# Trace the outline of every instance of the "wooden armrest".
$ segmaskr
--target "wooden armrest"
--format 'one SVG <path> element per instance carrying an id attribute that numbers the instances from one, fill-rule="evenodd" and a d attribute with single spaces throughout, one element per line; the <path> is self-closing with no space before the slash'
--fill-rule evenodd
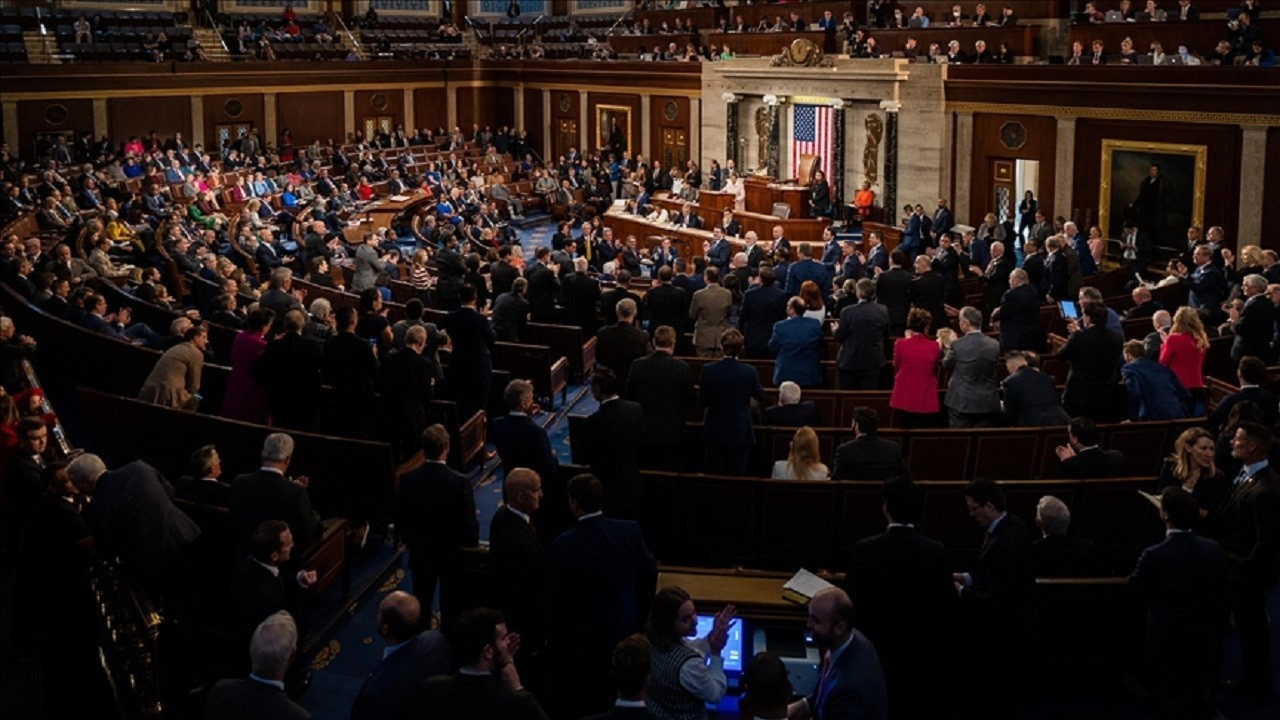
<path id="1" fill-rule="evenodd" d="M 312 592 L 318 592 L 326 587 L 343 572 L 345 564 L 346 537 L 349 525 L 345 518 L 333 518 L 322 521 L 322 533 L 306 550 L 303 556 L 303 567 L 316 572 L 318 581 L 311 587 Z"/>

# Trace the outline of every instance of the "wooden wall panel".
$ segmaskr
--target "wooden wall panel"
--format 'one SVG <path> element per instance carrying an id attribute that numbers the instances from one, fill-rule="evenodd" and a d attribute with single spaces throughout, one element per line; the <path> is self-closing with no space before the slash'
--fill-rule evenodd
<path id="1" fill-rule="evenodd" d="M 345 141 L 343 94 L 337 90 L 332 92 L 282 93 L 277 95 L 277 123 L 280 128 L 288 127 L 292 131 L 295 145 L 302 146 L 308 145 L 316 138 L 326 144 L 330 139 L 340 143 Z"/>
<path id="2" fill-rule="evenodd" d="M 470 136 L 473 124 L 495 128 L 505 125 L 509 126 L 514 123 L 514 89 L 507 87 L 476 87 L 465 86 L 456 88 L 457 108 L 457 125 Z"/>
<path id="3" fill-rule="evenodd" d="M 1056 119 L 1051 117 L 1015 115 L 998 115 L 978 113 L 973 116 L 972 163 L 970 182 L 970 207 L 957 209 L 962 215 L 955 220 L 977 226 L 986 213 L 995 210 L 995 192 L 990 176 L 993 158 L 1033 160 L 1040 162 L 1037 196 L 1043 209 L 1050 218 L 1060 215 L 1070 217 L 1070 208 L 1053 208 L 1056 160 Z M 1001 138 L 1002 127 L 1011 122 L 1020 123 L 1025 130 L 1026 143 L 1017 149 L 1011 149 L 1005 146 Z M 900 205 L 907 202 L 923 204 L 930 216 L 936 206 L 936 198 L 911 196 L 909 189 L 899 189 Z"/>
<path id="4" fill-rule="evenodd" d="M 627 150 L 634 153 L 642 147 L 641 136 L 646 126 L 646 119 L 641 117 L 641 99 L 639 95 L 623 94 L 606 94 L 593 92 L 588 94 L 588 125 L 587 129 L 588 149 L 594 151 L 607 144 L 601 142 L 598 124 L 599 114 L 598 105 L 609 105 L 629 108 L 631 113 L 630 128 L 622 128 L 628 140 Z M 604 131 L 606 142 L 609 131 L 606 127 Z"/>
<path id="5" fill-rule="evenodd" d="M 543 138 L 547 137 L 547 126 L 543 111 L 542 98 L 542 91 L 538 89 L 525 89 L 523 93 L 524 111 L 524 122 L 522 127 L 528 134 L 532 146 L 539 157 L 543 151 L 541 143 Z"/>
<path id="6" fill-rule="evenodd" d="M 1082 119 L 1077 120 L 1073 193 L 1073 206 L 1083 211 L 1089 211 L 1096 222 L 1101 172 L 1101 146 L 1104 139 L 1126 140 L 1138 142 L 1156 142 L 1207 146 L 1207 174 L 1204 221 L 1206 226 L 1223 226 L 1229 246 L 1236 247 L 1238 219 L 1241 134 L 1240 126 L 1189 124 L 1125 120 Z"/>
<path id="7" fill-rule="evenodd" d="M 415 124 L 420 128 L 430 129 L 434 132 L 447 126 L 447 89 L 443 87 L 435 88 L 419 88 L 414 91 L 414 112 Z"/>
<path id="8" fill-rule="evenodd" d="M 365 122 L 365 118 L 377 116 L 390 116 L 394 118 L 393 125 L 402 125 L 404 120 L 404 94 L 402 88 L 389 88 L 374 90 L 363 90 L 354 92 L 354 109 L 356 129 L 363 129 Z"/>
<path id="9" fill-rule="evenodd" d="M 44 132 L 69 132 L 76 134 L 82 131 L 94 132 L 92 100 L 59 100 L 55 101 L 33 100 L 17 102 L 17 117 L 18 135 L 21 141 L 18 151 L 21 157 L 29 162 L 34 160 L 34 150 L 36 134 Z"/>
<path id="10" fill-rule="evenodd" d="M 236 93 L 232 94 L 208 95 L 203 97 L 203 128 L 206 148 L 213 150 L 216 143 L 215 126 L 221 124 L 249 122 L 261 132 L 265 132 L 265 120 L 264 97 L 258 93 Z M 278 138 L 262 138 L 267 142 L 278 146 Z M 235 102 L 239 103 L 239 114 L 232 114 L 236 109 Z M 287 126 L 281 126 L 277 129 L 282 132 Z"/>
<path id="11" fill-rule="evenodd" d="M 678 96 L 651 96 L 650 101 L 650 113 L 646 121 L 649 126 L 651 155 L 665 161 L 661 154 L 663 130 L 670 128 L 683 130 L 688 142 L 692 142 L 691 131 L 692 123 L 698 120 L 691 117 L 691 104 L 689 98 Z M 687 158 L 696 159 L 700 154 L 700 148 L 689 146 Z M 679 176 L 684 172 L 682 168 L 672 168 L 672 172 Z M 669 105 L 674 105 L 675 112 L 673 120 L 669 112 Z"/>
<path id="12" fill-rule="evenodd" d="M 559 128 L 562 121 L 572 121 L 575 125 L 580 122 L 580 95 L 576 90 L 564 89 L 551 89 L 550 94 L 551 116 L 545 130 L 550 134 L 550 155 L 546 160 L 551 163 L 558 156 L 566 153 L 570 144 L 577 145 L 576 135 L 572 143 L 560 135 Z"/>
<path id="13" fill-rule="evenodd" d="M 108 131 L 114 143 L 122 143 L 131 135 L 145 136 L 152 130 L 156 130 L 159 136 L 166 138 L 180 131 L 184 138 L 190 138 L 192 129 L 191 102 L 189 97 L 139 97 L 135 98 L 113 98 L 108 101 Z"/>
<path id="14" fill-rule="evenodd" d="M 1280 166 L 1280 127 L 1272 127 L 1268 129 L 1265 168 L 1264 199 L 1262 207 L 1255 210 L 1262 215 L 1262 235 L 1260 245 L 1280 252 L 1280 213 L 1275 211 L 1280 205 L 1280 174 L 1277 170 Z"/>

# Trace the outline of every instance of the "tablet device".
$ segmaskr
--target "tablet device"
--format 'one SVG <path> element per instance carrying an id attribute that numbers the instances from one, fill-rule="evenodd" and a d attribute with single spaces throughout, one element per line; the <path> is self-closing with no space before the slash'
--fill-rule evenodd
<path id="1" fill-rule="evenodd" d="M 1060 312 L 1063 317 L 1069 320 L 1079 320 L 1079 313 L 1074 302 L 1067 300 L 1063 300 L 1058 302 Z"/>

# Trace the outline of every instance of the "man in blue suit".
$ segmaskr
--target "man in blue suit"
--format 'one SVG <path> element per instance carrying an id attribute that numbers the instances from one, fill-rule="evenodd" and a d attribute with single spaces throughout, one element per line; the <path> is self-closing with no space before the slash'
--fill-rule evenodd
<path id="1" fill-rule="evenodd" d="M 791 265 L 787 277 L 786 291 L 789 296 L 799 295 L 800 288 L 804 281 L 811 280 L 817 284 L 820 291 L 825 295 L 830 289 L 831 279 L 826 267 L 820 262 L 812 259 L 812 248 L 808 242 L 799 244 L 799 255 L 801 259 Z"/>
<path id="2" fill-rule="evenodd" d="M 604 495 L 600 481 L 591 474 L 572 477 L 567 486 L 569 508 L 577 523 L 553 541 L 547 551 L 547 623 L 549 664 L 553 669 L 553 696 L 559 717 L 578 718 L 607 709 L 615 700 L 609 673 L 613 648 L 622 640 L 641 629 L 649 601 L 654 595 L 657 576 L 656 562 L 645 544 L 639 524 L 602 515 Z"/>
<path id="3" fill-rule="evenodd" d="M 823 232 L 824 247 L 821 262 L 827 269 L 830 275 L 834 275 L 839 272 L 843 254 L 842 249 L 842 245 L 836 238 L 835 230 L 831 227 L 826 227 Z"/>
<path id="4" fill-rule="evenodd" d="M 741 476 L 747 473 L 750 449 L 756 444 L 750 402 L 753 398 L 761 405 L 764 401 L 763 391 L 756 368 L 737 361 L 743 347 L 743 336 L 738 330 L 731 328 L 721 334 L 720 342 L 723 358 L 703 366 L 700 378 L 700 401 L 704 411 L 704 426 L 705 472 Z"/>
<path id="5" fill-rule="evenodd" d="M 812 694 L 789 705 L 788 718 L 823 720 L 854 718 L 861 720 L 888 720 L 887 692 L 883 672 L 877 652 L 869 640 L 854 627 L 854 606 L 844 589 L 830 588 L 817 593 L 809 602 L 807 629 L 823 656 L 818 683 Z"/>
<path id="6" fill-rule="evenodd" d="M 776 355 L 773 378 L 774 385 L 779 386 L 786 381 L 791 381 L 803 388 L 822 387 L 823 375 L 819 354 L 823 331 L 822 322 L 814 318 L 805 316 L 805 302 L 797 296 L 787 302 L 787 318 L 775 324 L 769 342 L 769 350 Z"/>
<path id="7" fill-rule="evenodd" d="M 508 409 L 508 416 L 493 420 L 488 438 L 496 447 L 503 467 L 509 470 L 515 468 L 528 468 L 537 473 L 543 482 L 550 483 L 558 468 L 558 463 L 545 430 L 531 418 L 539 409 L 534 402 L 532 383 L 526 380 L 516 379 L 509 382 L 504 392 L 504 401 Z"/>
<path id="8" fill-rule="evenodd" d="M 770 358 L 774 356 L 768 348 L 774 325 L 787 317 L 786 305 L 787 295 L 775 282 L 775 273 L 773 267 L 762 267 L 759 273 L 759 284 L 749 289 L 744 293 L 739 313 L 739 324 L 744 335 L 745 354 L 749 358 Z"/>
<path id="9" fill-rule="evenodd" d="M 712 230 L 713 238 L 707 250 L 706 259 L 708 264 L 717 268 L 722 276 L 726 273 L 732 252 L 729 244 L 724 235 L 724 231 L 718 227 Z"/>
<path id="10" fill-rule="evenodd" d="M 412 594 L 397 590 L 387 595 L 379 605 L 377 630 L 386 642 L 380 661 L 363 684 L 352 708 L 351 720 L 371 720 L 400 717 L 409 707 L 420 683 L 430 677 L 449 673 L 452 665 L 451 651 L 444 636 L 437 630 L 421 630 L 421 604 Z"/>
<path id="11" fill-rule="evenodd" d="M 912 206 L 908 205 L 903 208 L 906 215 L 906 223 L 902 231 L 900 244 L 898 248 L 907 256 L 908 261 L 912 262 L 921 249 L 921 218 L 915 214 Z"/>
<path id="12" fill-rule="evenodd" d="M 1220 307 L 1227 294 L 1227 282 L 1221 270 L 1212 261 L 1212 253 L 1207 245 L 1197 245 L 1192 257 L 1197 268 L 1183 276 L 1183 283 L 1189 287 L 1189 296 L 1188 303 L 1192 308 L 1208 310 L 1211 321 L 1215 322 L 1221 313 Z"/>

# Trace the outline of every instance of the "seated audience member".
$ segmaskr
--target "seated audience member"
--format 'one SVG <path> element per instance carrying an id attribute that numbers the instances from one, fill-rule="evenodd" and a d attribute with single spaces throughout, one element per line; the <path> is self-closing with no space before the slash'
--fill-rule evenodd
<path id="1" fill-rule="evenodd" d="M 192 475 L 181 477 L 175 485 L 175 497 L 203 504 L 229 508 L 231 497 L 231 486 L 219 480 L 222 472 L 221 459 L 215 445 L 205 445 L 194 452 L 191 457 Z"/>
<path id="2" fill-rule="evenodd" d="M 1014 350 L 1005 354 L 1005 362 L 1009 375 L 1002 381 L 1003 395 L 1002 406 L 1006 422 L 1013 426 L 1044 426 L 1065 423 L 1070 419 L 1063 408 L 1052 376 L 1038 370 L 1039 358 L 1033 353 Z"/>
<path id="3" fill-rule="evenodd" d="M 807 720 L 840 717 L 841 713 L 855 710 L 855 716 L 883 719 L 887 717 L 887 694 L 884 677 L 877 651 L 867 637 L 856 628 L 854 606 L 846 592 L 838 588 L 828 588 L 816 594 L 809 602 L 806 628 L 822 656 L 827 658 L 828 670 L 826 679 L 818 684 L 811 695 L 789 704 L 785 717 L 797 720 Z"/>
<path id="4" fill-rule="evenodd" d="M 536 472 L 543 481 L 549 483 L 554 478 L 558 463 L 545 430 L 533 421 L 532 416 L 540 411 L 534 402 L 532 382 L 517 379 L 509 382 L 504 392 L 504 400 L 509 412 L 506 416 L 493 420 L 488 438 L 495 446 L 503 466 L 508 469 L 520 467 L 528 468 Z"/>
<path id="5" fill-rule="evenodd" d="M 817 407 L 813 401 L 801 401 L 802 392 L 800 386 L 791 381 L 785 381 L 778 386 L 779 404 L 764 409 L 765 424 L 775 427 L 797 427 L 808 426 L 821 427 L 823 423 Z"/>
<path id="6" fill-rule="evenodd" d="M 1153 316 L 1156 311 L 1165 309 L 1163 304 L 1154 300 L 1150 289 L 1143 285 L 1138 285 L 1132 292 L 1131 296 L 1134 304 L 1123 316 L 1127 319 L 1143 318 Z"/>
<path id="7" fill-rule="evenodd" d="M 883 665 L 893 719 L 926 717 L 935 691 L 929 679 L 941 661 L 941 631 L 956 600 L 944 545 L 921 534 L 917 528 L 923 513 L 924 494 L 916 484 L 900 479 L 885 482 L 882 489 L 882 511 L 888 526 L 885 532 L 857 541 L 843 586 L 855 604 L 855 624 L 875 646 Z"/>
<path id="8" fill-rule="evenodd" d="M 611 675 L 617 694 L 615 705 L 606 712 L 592 716 L 586 720 L 650 720 L 656 716 L 648 709 L 647 694 L 652 668 L 651 656 L 654 651 L 650 642 L 644 635 L 636 634 L 624 639 L 615 647 L 611 659 Z"/>
<path id="9" fill-rule="evenodd" d="M 458 673 L 433 677 L 421 684 L 409 707 L 430 709 L 431 717 L 443 720 L 469 720 L 480 717 L 519 720 L 545 720 L 546 716 L 532 695 L 524 687 L 512 661 L 520 643 L 520 636 L 508 632 L 502 613 L 482 607 L 467 611 L 459 619 L 452 631 L 453 657 L 459 668 Z"/>
<path id="10" fill-rule="evenodd" d="M 716 614 L 712 627 L 707 636 L 690 641 L 685 638 L 696 637 L 697 613 L 694 603 L 687 592 L 680 587 L 663 587 L 653 599 L 644 633 L 651 646 L 650 665 L 652 669 L 645 703 L 655 717 L 688 718 L 706 718 L 706 703 L 719 703 L 727 688 L 722 654 L 735 613 L 734 605 L 728 605 Z"/>
<path id="11" fill-rule="evenodd" d="M 795 480 L 826 480 L 830 474 L 827 466 L 820 461 L 820 453 L 817 435 L 812 428 L 806 426 L 798 429 L 795 433 L 789 447 L 788 459 L 774 462 L 772 473 L 772 479 Z"/>
<path id="12" fill-rule="evenodd" d="M 1036 522 L 1043 536 L 1033 544 L 1033 556 L 1037 577 L 1091 577 L 1097 573 L 1096 547 L 1092 541 L 1078 537 L 1067 536 L 1070 523 L 1070 511 L 1064 502 L 1053 496 L 1043 496 L 1036 506 Z"/>
<path id="13" fill-rule="evenodd" d="M 1167 529 L 1164 540 L 1144 550 L 1128 580 L 1146 606 L 1145 652 L 1151 693 L 1162 717 L 1213 717 L 1223 639 L 1232 606 L 1227 557 L 1218 543 L 1194 534 L 1193 529 L 1200 518 L 1195 498 L 1178 487 L 1167 487 L 1161 492 L 1159 513 Z M 1264 613 L 1262 631 L 1266 630 Z M 1245 628 L 1241 627 L 1242 643 Z"/>
<path id="14" fill-rule="evenodd" d="M 1165 338 L 1169 335 L 1172 325 L 1172 316 L 1167 310 L 1158 310 L 1151 316 L 1152 320 L 1153 331 L 1145 336 L 1143 340 L 1144 352 L 1149 359 L 1158 360 L 1162 351 Z"/>
<path id="15" fill-rule="evenodd" d="M 280 611 L 264 619 L 253 632 L 249 647 L 252 670 L 246 679 L 221 679 L 211 691 L 205 705 L 203 717 L 207 720 L 310 720 L 311 715 L 291 699 L 285 691 L 285 677 L 293 663 L 297 651 L 298 629 L 293 619 L 286 611 Z"/>
<path id="16" fill-rule="evenodd" d="M 1099 436 L 1095 423 L 1091 419 L 1083 417 L 1075 417 L 1068 424 L 1068 445 L 1056 447 L 1056 453 L 1061 463 L 1059 473 L 1063 479 L 1085 479 L 1115 477 L 1124 476 L 1124 455 L 1117 450 L 1103 450 L 1098 446 Z"/>
<path id="17" fill-rule="evenodd" d="M 1120 369 L 1127 395 L 1127 416 L 1130 421 L 1164 420 L 1186 418 L 1193 403 L 1190 396 L 1170 369 L 1145 357 L 1143 343 L 1134 339 L 1123 346 L 1124 366 Z"/>
<path id="18" fill-rule="evenodd" d="M 261 456 L 262 465 L 257 471 L 240 475 L 233 480 L 230 509 L 232 519 L 236 526 L 241 550 L 247 552 L 250 539 L 257 527 L 269 520 L 282 520 L 288 523 L 293 539 L 304 550 L 318 536 L 320 527 L 319 518 L 312 508 L 307 490 L 308 477 L 292 479 L 285 474 L 292 459 L 295 441 L 285 433 L 271 433 L 264 441 Z"/>
<path id="19" fill-rule="evenodd" d="M 1220 400 L 1204 426 L 1214 432 L 1223 428 L 1233 407 L 1243 401 L 1249 401 L 1256 405 L 1262 414 L 1262 423 L 1269 427 L 1275 426 L 1280 405 L 1280 399 L 1273 393 L 1260 386 L 1266 379 L 1267 372 L 1265 364 L 1256 357 L 1246 356 L 1240 359 L 1237 370 L 1237 377 L 1240 390 Z"/>
<path id="20" fill-rule="evenodd" d="M 377 633 L 387 642 L 379 662 L 364 682 L 351 710 L 351 720 L 378 720 L 382 718 L 397 718 L 410 708 L 419 685 L 431 677 L 448 673 L 452 666 L 452 657 L 448 642 L 440 631 L 424 629 L 420 603 L 415 596 L 397 589 L 389 594 L 379 603 Z"/>
<path id="21" fill-rule="evenodd" d="M 937 368 L 941 352 L 939 343 L 928 336 L 932 317 L 929 311 L 921 308 L 912 308 L 908 314 L 905 338 L 896 341 L 893 352 L 894 382 L 889 406 L 898 411 L 902 428 L 926 427 L 939 409 L 937 382 Z"/>
<path id="22" fill-rule="evenodd" d="M 856 407 L 853 412 L 853 430 L 856 438 L 840 445 L 835 452 L 834 469 L 832 475 L 832 480 L 853 480 L 880 481 L 908 476 L 900 444 L 877 437 L 878 416 L 874 408 Z"/>
<path id="23" fill-rule="evenodd" d="M 1215 465 L 1216 444 L 1213 436 L 1208 430 L 1198 428 L 1189 428 L 1181 433 L 1175 442 L 1172 454 L 1161 463 L 1158 485 L 1160 489 L 1172 486 L 1180 487 L 1190 493 L 1199 505 L 1201 518 L 1208 517 L 1219 509 L 1231 491 L 1229 480 Z"/>

